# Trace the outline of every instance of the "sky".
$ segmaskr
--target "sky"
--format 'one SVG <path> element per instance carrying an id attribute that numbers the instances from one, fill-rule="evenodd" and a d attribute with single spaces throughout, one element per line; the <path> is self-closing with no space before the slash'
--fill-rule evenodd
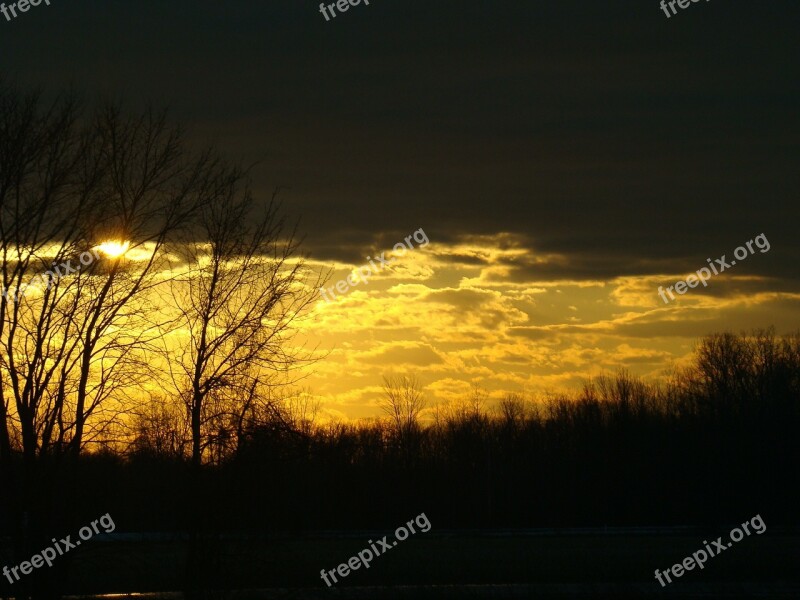
<path id="1" fill-rule="evenodd" d="M 189 1 L 51 0 L 8 21 L 0 15 L 0 76 L 53 93 L 71 86 L 87 97 L 112 96 L 135 108 L 147 103 L 167 107 L 197 145 L 213 141 L 225 155 L 252 166 L 254 190 L 263 197 L 279 186 L 288 212 L 299 221 L 310 266 L 330 273 L 329 287 L 421 228 L 427 240 L 329 303 L 321 299 L 304 322 L 300 339 L 318 349 L 321 357 L 302 384 L 322 400 L 327 414 L 351 419 L 376 415 L 383 375 L 414 372 L 425 385 L 429 404 L 462 398 L 477 384 L 495 399 L 510 391 L 535 396 L 578 387 L 591 376 L 624 368 L 655 381 L 686 361 L 700 335 L 773 326 L 779 333 L 797 330 L 800 301 L 798 220 L 800 104 L 798 6 L 796 2 L 713 1 L 693 3 L 668 19 L 657 2 L 417 0 L 372 0 L 326 21 L 315 2 L 292 0 Z M 735 249 L 762 234 L 769 244 L 666 304 L 657 292 L 725 255 L 729 264 Z"/>

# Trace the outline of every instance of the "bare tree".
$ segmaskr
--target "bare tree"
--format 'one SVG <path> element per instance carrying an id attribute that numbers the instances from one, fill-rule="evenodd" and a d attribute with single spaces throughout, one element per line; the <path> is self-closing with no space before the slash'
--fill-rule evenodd
<path id="1" fill-rule="evenodd" d="M 117 106 L 109 106 L 100 111 L 95 121 L 102 159 L 108 166 L 109 175 L 104 191 L 104 209 L 114 216 L 98 223 L 98 231 L 129 244 L 127 254 L 102 261 L 81 292 L 84 303 L 73 313 L 82 343 L 76 367 L 77 382 L 75 395 L 74 428 L 70 437 L 70 448 L 77 454 L 85 440 L 88 418 L 112 395 L 125 396 L 152 376 L 147 355 L 160 333 L 159 311 L 153 309 L 151 293 L 160 282 L 165 263 L 164 250 L 177 233 L 183 229 L 203 204 L 215 171 L 215 163 L 209 152 L 194 158 L 187 155 L 180 130 L 168 125 L 165 113 L 148 110 L 134 117 L 125 117 Z"/>
<path id="2" fill-rule="evenodd" d="M 80 453 L 87 443 L 99 440 L 112 425 L 120 425 L 120 414 L 133 403 L 140 387 L 153 376 L 147 353 L 159 333 L 159 311 L 153 310 L 150 295 L 159 283 L 166 243 L 190 220 L 204 201 L 215 172 L 211 152 L 192 157 L 185 151 L 180 131 L 167 125 L 165 114 L 149 111 L 127 118 L 117 106 L 108 105 L 88 115 L 69 95 L 46 106 L 39 96 L 3 89 L 0 93 L 0 267 L 5 292 L 0 299 L 0 461 L 10 455 L 14 430 L 18 429 L 23 455 L 29 460 L 42 453 Z M 104 251 L 101 242 L 114 239 L 128 253 Z"/>
<path id="3" fill-rule="evenodd" d="M 0 304 L 0 460 L 8 460 L 11 450 L 10 441 L 18 430 L 24 456 L 30 461 L 40 448 L 40 433 L 55 421 L 57 408 L 47 404 L 46 395 L 65 355 L 73 345 L 69 340 L 73 330 L 60 305 L 71 285 L 56 279 L 50 265 L 78 252 L 87 230 L 78 215 L 79 202 L 84 201 L 90 214 L 100 168 L 88 165 L 86 140 L 75 130 L 79 107 L 73 97 L 63 97 L 46 107 L 38 94 L 23 95 L 14 90 L 3 88 L 0 94 L 0 244 L 3 293 Z M 35 291 L 26 289 L 31 276 L 45 272 L 43 293 L 34 301 L 29 300 Z"/>
<path id="4" fill-rule="evenodd" d="M 53 493 L 54 480 L 44 456 L 77 456 L 91 443 L 106 445 L 118 436 L 144 385 L 153 379 L 152 347 L 161 331 L 161 311 L 154 310 L 153 293 L 161 284 L 166 246 L 193 218 L 218 176 L 212 152 L 195 155 L 187 151 L 180 130 L 168 125 L 164 114 L 149 110 L 129 118 L 114 104 L 89 112 L 70 94 L 46 103 L 39 93 L 24 94 L 0 82 L 0 276 L 3 292 L 0 296 L 0 478 L 4 489 L 12 490 L 0 502 L 7 502 L 15 524 L 14 545 L 18 556 L 30 555 L 32 539 L 45 535 L 51 506 L 71 493 L 64 487 Z M 22 454 L 24 468 L 16 469 L 15 454 Z M 38 574 L 34 579 L 59 579 L 50 575 Z"/>
<path id="5" fill-rule="evenodd" d="M 498 408 L 502 422 L 507 429 L 514 431 L 520 430 L 524 425 L 529 413 L 528 405 L 523 396 L 515 393 L 508 393 L 500 402 Z"/>
<path id="6" fill-rule="evenodd" d="M 389 416 L 390 420 L 398 435 L 403 436 L 417 430 L 419 425 L 419 416 L 425 405 L 422 386 L 417 376 L 397 375 L 384 376 L 384 396 L 380 405 L 382 411 Z"/>
<path id="7" fill-rule="evenodd" d="M 183 412 L 176 404 L 169 399 L 158 395 L 153 395 L 143 406 L 134 413 L 132 426 L 135 437 L 130 445 L 130 450 L 135 454 L 141 454 L 165 458 L 179 459 L 187 456 L 190 445 L 190 435 L 188 429 L 188 423 Z"/>
<path id="8" fill-rule="evenodd" d="M 310 390 L 306 389 L 302 389 L 289 394 L 283 399 L 282 408 L 286 419 L 292 430 L 308 437 L 314 432 L 321 407 L 321 403 L 319 399 L 314 397 Z"/>
<path id="9" fill-rule="evenodd" d="M 240 415 L 257 400 L 256 393 L 263 386 L 286 382 L 286 375 L 309 358 L 308 354 L 288 346 L 298 320 L 313 300 L 320 280 L 307 281 L 311 276 L 302 258 L 296 256 L 300 245 L 295 230 L 288 230 L 275 193 L 265 206 L 257 207 L 241 169 L 230 168 L 224 177 L 218 179 L 210 201 L 201 211 L 197 242 L 187 245 L 186 274 L 173 282 L 173 298 L 180 314 L 179 325 L 186 333 L 171 370 L 173 384 L 185 397 L 191 421 L 193 463 L 200 465 L 204 450 L 231 415 Z M 261 207 L 261 215 L 253 214 Z"/>

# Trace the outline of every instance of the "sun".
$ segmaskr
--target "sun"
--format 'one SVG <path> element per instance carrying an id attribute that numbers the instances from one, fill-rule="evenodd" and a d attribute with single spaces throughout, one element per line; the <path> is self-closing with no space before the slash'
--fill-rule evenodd
<path id="1" fill-rule="evenodd" d="M 113 241 L 107 241 L 97 246 L 98 249 L 110 258 L 117 258 L 123 256 L 130 246 L 130 242 L 126 241 L 125 242 Z"/>

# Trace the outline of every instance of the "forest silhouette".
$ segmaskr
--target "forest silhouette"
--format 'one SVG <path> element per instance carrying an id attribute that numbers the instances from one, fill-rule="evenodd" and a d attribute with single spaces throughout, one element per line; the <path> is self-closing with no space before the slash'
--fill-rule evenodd
<path id="1" fill-rule="evenodd" d="M 316 423 L 297 403 L 273 399 L 269 411 L 243 422 L 239 431 L 220 432 L 213 458 L 202 465 L 202 504 L 209 521 L 220 530 L 281 530 L 336 529 L 390 526 L 415 506 L 435 513 L 438 527 L 533 527 L 627 525 L 682 525 L 719 526 L 758 508 L 774 525 L 795 523 L 796 492 L 792 473 L 800 448 L 796 434 L 800 412 L 800 336 L 761 331 L 750 335 L 726 333 L 707 336 L 698 343 L 693 363 L 662 385 L 649 384 L 625 372 L 593 379 L 578 393 L 533 401 L 511 394 L 491 410 L 479 391 L 457 403 L 438 408 L 431 423 L 422 424 L 418 416 L 351 422 Z M 108 510 L 129 530 L 180 530 L 189 526 L 186 496 L 194 470 L 185 444 L 173 443 L 182 437 L 181 419 L 162 411 L 137 417 L 133 442 L 125 452 L 97 451 L 69 463 L 41 456 L 42 480 L 55 494 L 33 496 L 46 501 L 42 511 L 76 522 Z M 70 506 L 59 506 L 58 489 L 75 488 L 76 498 Z M 397 379 L 395 390 L 414 383 L 411 378 Z"/>
<path id="2" fill-rule="evenodd" d="M 800 417 L 800 336 L 759 331 L 750 335 L 726 333 L 707 336 L 698 343 L 693 362 L 663 385 L 649 384 L 625 372 L 593 379 L 578 393 L 533 401 L 511 394 L 491 409 L 480 391 L 435 411 L 433 423 L 420 424 L 418 404 L 396 412 L 397 417 L 357 423 L 334 422 L 315 424 L 294 407 L 277 405 L 270 422 L 251 422 L 239 433 L 228 454 L 207 468 L 208 490 L 214 497 L 218 523 L 233 528 L 306 529 L 390 526 L 408 512 L 408 506 L 430 509 L 440 527 L 529 527 L 631 525 L 684 525 L 717 526 L 759 509 L 776 525 L 795 523 L 796 489 L 792 472 L 800 456 L 796 432 Z M 156 439 L 171 427 L 163 421 L 155 429 L 144 424 L 129 455 L 93 457 L 93 467 L 129 483 L 157 473 L 166 488 L 186 475 L 182 456 Z M 138 500 L 127 508 L 147 527 L 167 527 L 181 518 L 180 512 L 168 516 L 162 509 L 155 524 L 150 511 L 137 509 Z M 386 406 L 397 407 L 389 392 L 415 390 L 413 378 L 397 378 L 387 389 Z M 179 506 L 179 496 L 165 492 Z"/>

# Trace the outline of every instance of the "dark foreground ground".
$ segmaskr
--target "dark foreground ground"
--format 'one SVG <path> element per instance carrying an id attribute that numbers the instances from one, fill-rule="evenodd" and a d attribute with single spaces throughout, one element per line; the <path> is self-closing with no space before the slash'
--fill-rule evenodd
<path id="1" fill-rule="evenodd" d="M 333 569 L 368 546 L 368 542 L 391 532 L 363 532 L 253 538 L 229 536 L 204 542 L 207 574 L 212 573 L 222 592 L 208 597 L 231 598 L 365 598 L 494 598 L 639 598 L 643 597 L 710 598 L 800 598 L 800 535 L 792 531 L 767 531 L 761 535 L 750 535 L 717 557 L 710 558 L 702 571 L 696 568 L 662 589 L 653 575 L 656 567 L 663 571 L 702 547 L 702 542 L 728 533 L 687 529 L 604 529 L 553 531 L 430 532 L 413 535 L 373 561 L 370 568 L 354 571 L 330 589 L 320 580 L 320 569 Z M 77 550 L 68 588 L 73 595 L 120 594 L 143 594 L 153 598 L 181 598 L 187 542 L 179 537 L 162 535 L 112 534 Z"/>

